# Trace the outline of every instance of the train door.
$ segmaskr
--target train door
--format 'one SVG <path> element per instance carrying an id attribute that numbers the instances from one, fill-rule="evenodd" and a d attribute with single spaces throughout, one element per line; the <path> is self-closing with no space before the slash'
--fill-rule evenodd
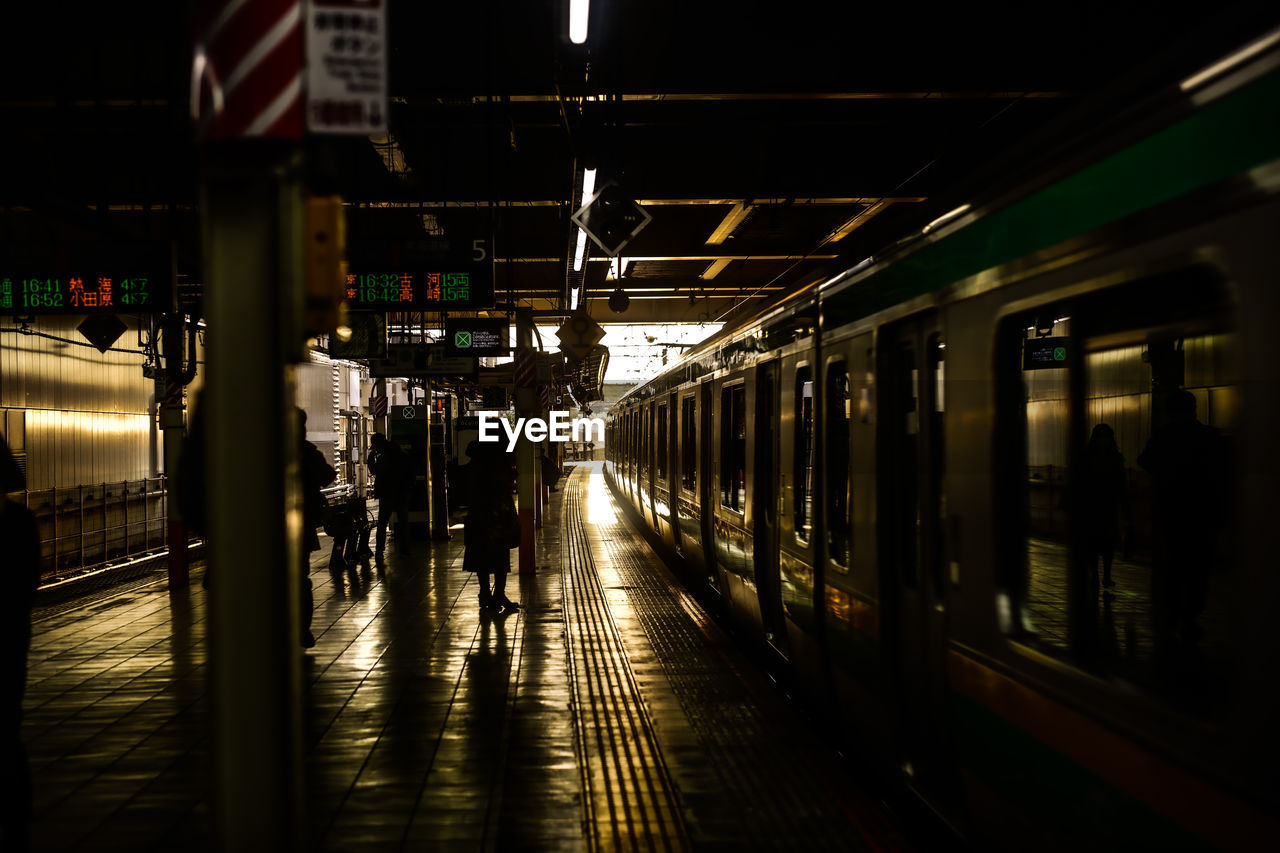
<path id="1" fill-rule="evenodd" d="M 706 575 L 709 587 L 717 593 L 721 592 L 718 577 L 712 527 L 714 512 L 714 478 L 712 473 L 713 445 L 712 408 L 712 383 L 708 381 L 700 384 L 697 408 L 699 427 L 698 491 L 701 505 L 701 531 Z"/>
<path id="2" fill-rule="evenodd" d="M 655 436 L 656 406 L 652 401 L 644 406 L 644 455 L 646 468 L 644 482 L 645 505 L 644 514 L 648 516 L 647 520 L 648 526 L 658 530 L 655 494 L 656 482 L 656 460 L 657 452 Z"/>
<path id="3" fill-rule="evenodd" d="M 752 530 L 754 569 L 765 636 L 770 645 L 785 659 L 787 646 L 779 580 L 778 479 L 780 468 L 779 445 L 779 362 L 773 361 L 757 367 L 752 482 Z"/>
<path id="4" fill-rule="evenodd" d="M 882 398 L 879 449 L 882 564 L 881 588 L 885 593 L 886 644 L 899 730 L 898 750 L 907 782 L 945 809 L 956 789 L 946 733 L 946 605 L 943 474 L 944 470 L 945 345 L 936 314 L 929 312 L 882 330 L 879 345 Z"/>
<path id="5" fill-rule="evenodd" d="M 660 418 L 659 429 L 661 445 L 659 452 L 665 455 L 665 463 L 661 466 L 665 489 L 665 518 L 670 530 L 670 543 L 677 553 L 681 553 L 681 539 L 678 519 L 679 493 L 679 460 L 677 451 L 678 445 L 677 439 L 679 427 L 679 401 L 676 393 L 672 392 L 667 395 L 666 405 L 660 411 L 664 416 Z"/>

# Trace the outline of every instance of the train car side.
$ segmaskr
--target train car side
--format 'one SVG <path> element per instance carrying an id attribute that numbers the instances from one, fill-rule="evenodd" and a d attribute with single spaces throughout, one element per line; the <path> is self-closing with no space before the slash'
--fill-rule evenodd
<path id="1" fill-rule="evenodd" d="M 1263 107 L 1280 96 L 1274 55 L 1248 66 L 1154 130 L 1042 185 L 962 217 L 895 256 L 860 267 L 723 334 L 620 402 L 611 422 L 609 477 L 676 555 L 692 587 L 717 594 L 750 639 L 789 663 L 798 684 L 834 710 L 834 737 L 858 746 L 955 825 L 1001 846 L 1238 848 L 1275 831 L 1280 792 L 1267 770 L 1280 754 L 1272 721 L 1280 706 L 1268 671 L 1280 645 L 1268 622 L 1280 592 L 1270 528 L 1280 457 L 1277 370 L 1269 345 L 1280 302 L 1273 284 L 1280 256 L 1273 234 L 1280 212 L 1280 122 Z M 659 489 L 650 481 L 655 429 L 667 469 Z"/>

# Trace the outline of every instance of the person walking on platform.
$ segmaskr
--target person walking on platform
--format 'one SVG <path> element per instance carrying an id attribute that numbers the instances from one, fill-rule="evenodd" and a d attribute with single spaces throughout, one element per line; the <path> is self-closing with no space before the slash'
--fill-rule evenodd
<path id="1" fill-rule="evenodd" d="M 482 613 L 488 611 L 506 615 L 519 609 L 520 605 L 505 596 L 505 586 L 510 567 L 509 550 L 519 546 L 520 526 L 512 495 L 515 483 L 515 473 L 509 457 L 498 444 L 472 441 L 466 450 L 471 461 L 462 471 L 462 479 L 467 490 L 469 507 L 464 526 L 465 540 L 463 570 L 476 573 L 480 588 L 479 603 Z M 490 573 L 494 576 L 491 590 L 489 579 Z"/>
<path id="2" fill-rule="evenodd" d="M 7 591 L 0 599 L 0 629 L 3 633 L 3 672 L 0 676 L 0 712 L 3 716 L 3 753 L 0 757 L 0 777 L 4 783 L 4 792 L 0 797 L 0 850 L 26 851 L 30 848 L 29 831 L 32 808 L 32 789 L 26 750 L 21 738 L 22 706 L 25 690 L 26 666 L 31 634 L 31 612 L 40 575 L 40 542 L 34 514 L 25 506 L 9 500 L 6 493 L 24 490 L 27 482 L 4 440 L 0 435 L 0 513 L 0 532 L 6 547 Z"/>
<path id="3" fill-rule="evenodd" d="M 408 458 L 398 445 L 379 433 L 375 433 L 371 440 L 372 447 L 368 464 L 374 476 L 373 492 L 379 503 L 377 518 L 376 547 L 375 559 L 381 563 L 384 559 L 385 540 L 387 524 L 394 512 L 397 519 L 396 532 L 397 552 L 403 556 L 411 556 L 409 537 L 408 512 L 409 491 L 412 481 Z"/>

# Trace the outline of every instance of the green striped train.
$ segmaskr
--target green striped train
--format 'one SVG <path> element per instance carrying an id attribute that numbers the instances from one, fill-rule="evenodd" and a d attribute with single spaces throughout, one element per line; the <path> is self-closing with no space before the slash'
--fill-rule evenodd
<path id="1" fill-rule="evenodd" d="M 1015 191 L 959 209 L 913 238 L 716 335 L 617 403 L 608 418 L 606 475 L 696 591 L 718 605 L 824 709 L 833 731 L 969 838 L 1006 849 L 1251 849 L 1280 832 L 1280 691 L 1275 684 L 1279 655 L 1280 551 L 1276 535 L 1280 462 L 1280 54 L 1274 34 L 1099 127 L 1060 164 Z"/>

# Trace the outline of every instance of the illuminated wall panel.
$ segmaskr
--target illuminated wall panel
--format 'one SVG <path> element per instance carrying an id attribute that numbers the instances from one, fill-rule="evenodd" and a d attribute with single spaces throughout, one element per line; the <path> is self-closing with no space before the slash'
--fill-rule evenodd
<path id="1" fill-rule="evenodd" d="M 152 414 L 154 383 L 142 375 L 143 356 L 137 346 L 136 320 L 123 318 L 130 327 L 105 355 L 89 345 L 75 328 L 81 317 L 40 317 L 30 327 L 35 334 L 23 334 L 7 324 L 0 338 L 0 405 L 9 413 L 24 412 L 28 489 L 63 488 L 155 476 L 163 465 Z"/>

